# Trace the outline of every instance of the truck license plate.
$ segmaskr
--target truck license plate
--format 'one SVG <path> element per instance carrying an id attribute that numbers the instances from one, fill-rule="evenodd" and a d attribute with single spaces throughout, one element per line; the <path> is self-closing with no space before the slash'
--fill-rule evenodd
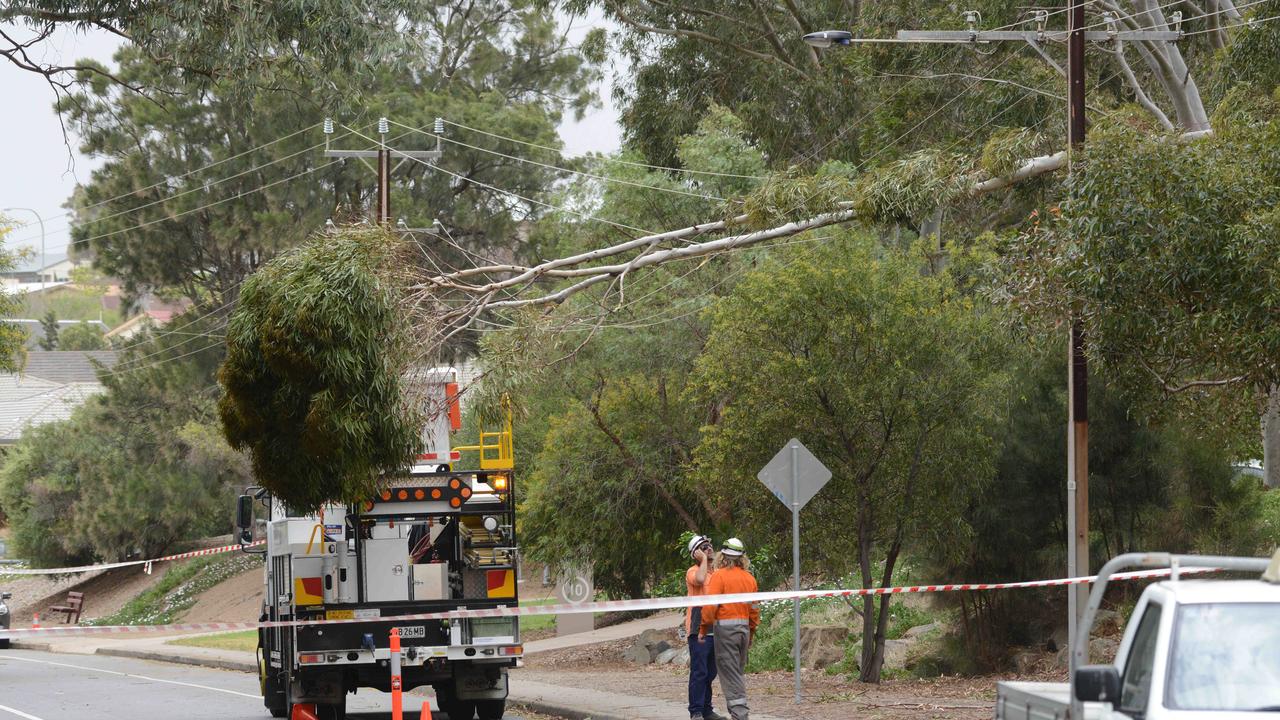
<path id="1" fill-rule="evenodd" d="M 425 626 L 403 626 L 399 628 L 399 636 L 402 638 L 414 638 L 425 639 Z"/>

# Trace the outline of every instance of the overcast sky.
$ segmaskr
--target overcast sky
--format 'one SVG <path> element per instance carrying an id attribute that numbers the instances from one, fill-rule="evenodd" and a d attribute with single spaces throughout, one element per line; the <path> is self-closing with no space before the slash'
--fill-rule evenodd
<path id="1" fill-rule="evenodd" d="M 96 163 L 78 153 L 74 136 L 69 150 L 53 107 L 54 94 L 42 77 L 16 68 L 0 57 L 0 95 L 6 106 L 0 113 L 0 182 L 0 208 L 28 207 L 43 215 L 46 231 L 45 251 L 49 257 L 64 253 L 69 239 L 62 207 L 78 182 L 87 181 Z M 568 154 L 578 154 L 591 151 L 610 152 L 621 145 L 617 111 L 611 103 L 611 74 L 597 90 L 603 105 L 589 112 L 581 122 L 567 121 L 559 128 Z M 69 62 L 85 56 L 109 62 L 120 40 L 104 32 L 80 33 L 62 30 L 42 45 L 36 59 Z M 5 240 L 8 247 L 25 246 L 39 254 L 40 232 L 33 213 L 21 210 L 3 213 L 30 226 L 15 229 Z M 579 40 L 594 19 L 576 21 L 570 37 Z"/>

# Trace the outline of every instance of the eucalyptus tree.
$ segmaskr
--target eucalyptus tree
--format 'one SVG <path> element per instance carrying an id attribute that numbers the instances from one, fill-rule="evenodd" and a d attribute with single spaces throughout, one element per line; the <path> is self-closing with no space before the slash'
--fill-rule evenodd
<path id="1" fill-rule="evenodd" d="M 1160 389 L 1176 412 L 1198 407 L 1207 428 L 1238 430 L 1261 420 L 1268 485 L 1280 486 L 1280 371 L 1275 360 L 1280 346 L 1272 316 L 1277 307 L 1276 274 L 1280 264 L 1280 221 L 1276 209 L 1280 193 L 1280 97 L 1244 83 L 1227 94 L 1214 118 L 1214 135 L 1188 144 L 1140 122 L 1120 123 L 1097 130 L 1084 154 L 1084 171 L 1072 176 L 1059 214 L 1047 214 L 1028 227 L 1008 255 L 1014 278 L 1013 294 L 1030 316 L 1056 318 L 1071 310 L 1084 320 L 1094 355 L 1112 379 L 1125 385 Z M 1242 446 L 1241 454 L 1256 452 L 1257 442 Z"/>
<path id="2" fill-rule="evenodd" d="M 395 25 L 395 18 L 418 4 L 407 0 L 369 0 L 314 3 L 301 0 L 235 3 L 188 0 L 4 0 L 0 5 L 0 23 L 9 26 L 0 36 L 0 55 L 15 68 L 44 76 L 58 96 L 70 90 L 78 73 L 87 73 L 137 92 L 164 94 L 175 89 L 168 83 L 156 83 L 157 78 L 127 77 L 96 63 L 48 57 L 57 32 L 104 32 L 119 38 L 169 74 L 186 76 L 200 85 L 226 81 L 251 85 L 263 80 L 262 73 L 273 74 L 280 65 L 289 65 L 306 74 L 351 70 L 379 56 L 404 50 L 404 36 Z"/>
<path id="3" fill-rule="evenodd" d="M 960 10 L 980 12 L 979 26 L 1035 30 L 1034 13 L 1009 0 L 983 0 L 962 6 L 930 0 L 884 3 L 831 0 L 672 2 L 668 0 L 593 0 L 622 29 L 618 46 L 633 61 L 635 81 L 621 90 L 626 128 L 653 159 L 663 159 L 672 137 L 688 128 L 699 108 L 712 99 L 742 115 L 778 165 L 828 156 L 868 165 L 915 149 L 952 143 L 979 148 L 990 133 L 1002 127 L 1038 127 L 1061 138 L 1060 110 L 1062 47 L 1047 43 L 1040 53 L 1018 43 L 997 43 L 980 54 L 963 46 L 858 45 L 833 52 L 819 52 L 800 41 L 805 32 L 846 28 L 863 38 L 891 38 L 898 29 L 937 30 L 966 28 Z M 1100 42 L 1089 62 L 1097 71 L 1091 102 L 1100 107 L 1134 101 L 1167 129 L 1208 131 L 1211 99 L 1201 87 L 1209 77 L 1214 55 L 1250 32 L 1238 29 L 1249 14 L 1259 18 L 1275 14 L 1273 0 L 1157 3 L 1140 0 L 1100 0 L 1090 6 L 1089 30 L 1183 30 L 1187 35 L 1178 41 Z M 1064 11 L 1050 11 L 1045 24 L 1051 30 L 1065 27 Z"/>
<path id="4" fill-rule="evenodd" d="M 751 542 L 779 547 L 790 530 L 789 513 L 754 476 L 789 437 L 798 437 L 832 470 L 833 478 L 807 507 L 802 539 L 810 567 L 820 567 L 829 578 L 852 572 L 865 588 L 891 585 L 896 565 L 907 550 L 955 557 L 963 554 L 971 531 L 954 510 L 974 501 L 992 476 L 998 447 L 994 435 L 1003 408 L 998 399 L 1007 381 L 1001 368 L 1008 345 L 998 313 L 965 295 L 951 271 L 922 274 L 923 256 L 887 248 L 852 231 L 840 231 L 805 259 L 768 261 L 746 277 L 729 298 L 712 311 L 710 336 L 697 364 L 690 393 L 718 409 L 716 422 L 704 425 L 692 465 L 713 496 L 729 500 L 740 532 Z M 867 683 L 880 681 L 890 596 L 862 598 L 862 647 L 858 677 Z"/>
<path id="5" fill-rule="evenodd" d="M 593 100 L 591 84 L 596 75 L 590 42 L 571 47 L 552 8 L 521 0 L 473 6 L 460 0 L 416 3 L 395 19 L 410 46 L 399 55 L 368 48 L 378 62 L 351 74 L 307 75 L 285 67 L 264 72 L 261 85 L 250 89 L 221 83 L 202 88 L 185 76 L 176 76 L 135 47 L 120 51 L 118 75 L 130 82 L 171 89 L 174 93 L 148 99 L 92 74 L 61 105 L 87 154 L 106 161 L 77 199 L 76 248 L 92 251 L 102 269 L 122 278 L 131 291 L 161 290 L 214 301 L 214 308 L 234 302 L 243 278 L 283 250 L 296 245 L 331 218 L 340 223 L 364 218 L 375 187 L 375 175 L 359 161 L 323 158 L 324 141 L 345 149 L 371 148 L 380 141 L 374 120 L 383 114 L 395 122 L 385 140 L 398 149 L 431 149 L 438 143 L 431 131 L 436 117 L 541 144 L 558 145 L 555 128 L 564 112 L 582 112 Z M 514 144 L 498 145 L 488 138 L 449 127 L 443 160 L 433 166 L 405 160 L 393 174 L 393 207 L 445 261 L 459 263 L 473 252 L 505 252 L 517 240 L 519 223 L 537 212 L 536 199 L 558 175 L 554 170 L 512 160 Z M 326 139 L 319 124 L 326 115 L 336 119 L 336 132 Z M 496 186 L 532 200 L 522 202 L 495 190 Z"/>

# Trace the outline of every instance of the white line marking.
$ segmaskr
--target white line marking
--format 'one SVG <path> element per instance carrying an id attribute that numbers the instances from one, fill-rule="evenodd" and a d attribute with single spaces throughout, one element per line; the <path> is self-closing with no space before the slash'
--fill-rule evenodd
<path id="1" fill-rule="evenodd" d="M 156 682 L 189 687 L 239 696 L 256 700 L 261 700 L 260 696 L 227 689 L 198 684 L 109 670 L 87 666 L 17 657 L 10 655 L 0 655 L 0 659 L 5 659 L 71 668 Z"/>
<path id="2" fill-rule="evenodd" d="M 43 720 L 43 719 L 3 705 L 0 705 L 0 711 L 6 711 L 26 720 Z"/>

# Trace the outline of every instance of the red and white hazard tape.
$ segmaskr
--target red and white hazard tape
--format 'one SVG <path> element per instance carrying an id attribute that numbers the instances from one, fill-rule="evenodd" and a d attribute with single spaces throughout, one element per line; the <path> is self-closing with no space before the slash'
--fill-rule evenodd
<path id="1" fill-rule="evenodd" d="M 85 573 L 130 566 L 143 565 L 149 566 L 155 563 L 185 559 L 189 558 L 223 553 L 241 549 L 243 547 L 251 547 L 263 545 L 266 541 L 258 541 L 243 546 L 238 544 L 204 549 L 144 560 L 138 560 L 70 567 L 27 569 L 0 569 L 0 575 L 52 575 Z M 148 566 L 147 571 L 151 572 Z"/>
<path id="2" fill-rule="evenodd" d="M 672 609 L 708 605 L 709 596 L 673 597 L 604 601 L 585 603 L 455 610 L 358 619 L 324 619 L 281 621 L 114 626 L 64 626 L 40 628 L 0 630 L 0 638 L 19 638 L 37 635 L 72 635 L 118 633 L 177 632 L 187 633 L 244 630 L 263 628 L 378 622 L 400 622 L 449 619 L 574 614 L 604 612 Z M 805 590 L 715 595 L 716 604 L 765 602 L 826 597 L 844 597 L 874 595 L 1036 588 L 1092 583 L 1096 576 L 1003 583 L 953 584 L 856 589 Z M 1164 577 L 1172 573 L 1168 568 L 1115 574 L 1109 580 L 1132 580 Z M 1179 574 L 1215 572 L 1214 568 L 1183 568 Z"/>

